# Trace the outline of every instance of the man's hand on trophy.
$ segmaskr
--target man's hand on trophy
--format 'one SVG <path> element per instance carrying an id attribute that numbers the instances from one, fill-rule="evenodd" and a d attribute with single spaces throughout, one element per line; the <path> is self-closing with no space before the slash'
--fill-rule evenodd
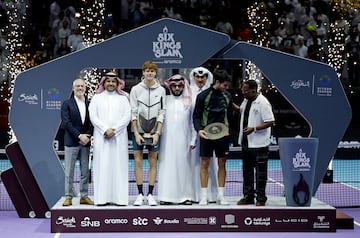
<path id="1" fill-rule="evenodd" d="M 139 145 L 143 145 L 144 140 L 142 136 L 138 133 L 134 133 L 135 135 L 135 139 L 137 144 Z"/>
<path id="2" fill-rule="evenodd" d="M 151 135 L 152 139 L 152 145 L 151 143 L 152 146 L 156 145 L 159 139 L 160 134 L 159 133 L 155 133 Z"/>

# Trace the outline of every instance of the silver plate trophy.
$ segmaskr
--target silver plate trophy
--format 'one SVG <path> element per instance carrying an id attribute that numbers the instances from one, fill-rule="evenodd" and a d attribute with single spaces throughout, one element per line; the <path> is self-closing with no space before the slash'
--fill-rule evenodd
<path id="1" fill-rule="evenodd" d="M 152 145 L 153 141 L 153 139 L 151 136 L 151 132 L 152 130 L 155 126 L 156 122 L 156 118 L 152 118 L 148 120 L 143 116 L 141 115 L 139 115 L 139 118 L 140 126 L 144 132 L 143 137 L 144 141 L 143 145 Z"/>
<path id="2" fill-rule="evenodd" d="M 206 126 L 204 129 L 205 130 L 207 134 L 205 135 L 207 136 L 209 140 L 216 140 L 222 138 L 227 135 L 229 134 L 229 130 L 227 126 L 223 123 L 215 122 L 217 123 L 212 123 Z"/>

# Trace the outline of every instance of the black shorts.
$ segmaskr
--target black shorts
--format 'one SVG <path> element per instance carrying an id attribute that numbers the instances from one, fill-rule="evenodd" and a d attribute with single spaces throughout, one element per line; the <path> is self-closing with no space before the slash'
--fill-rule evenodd
<path id="1" fill-rule="evenodd" d="M 213 155 L 214 150 L 215 152 L 216 157 L 220 158 L 223 157 L 227 157 L 227 156 L 229 152 L 229 136 L 225 136 L 225 137 L 215 140 L 211 140 L 200 138 L 200 156 L 203 157 L 212 157 Z"/>

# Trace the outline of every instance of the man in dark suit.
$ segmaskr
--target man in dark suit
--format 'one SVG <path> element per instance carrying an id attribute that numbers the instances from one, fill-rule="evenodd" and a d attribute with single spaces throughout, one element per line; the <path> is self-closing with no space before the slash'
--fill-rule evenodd
<path id="1" fill-rule="evenodd" d="M 93 201 L 88 197 L 89 170 L 89 166 L 90 138 L 93 132 L 93 127 L 90 121 L 88 109 L 89 102 L 85 96 L 86 89 L 85 80 L 78 78 L 73 81 L 72 96 L 70 99 L 64 101 L 61 108 L 61 115 L 62 125 L 65 131 L 64 138 L 64 142 L 65 152 L 64 156 L 65 162 L 65 200 L 62 206 L 68 206 L 72 205 L 72 198 L 74 194 L 73 187 L 74 169 L 77 158 L 79 158 L 81 175 L 80 180 L 80 204 L 94 205 Z"/>

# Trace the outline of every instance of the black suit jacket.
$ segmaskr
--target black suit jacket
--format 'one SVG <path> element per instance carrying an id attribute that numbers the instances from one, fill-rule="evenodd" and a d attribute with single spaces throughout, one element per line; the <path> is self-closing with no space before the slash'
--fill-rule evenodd
<path id="1" fill-rule="evenodd" d="M 64 101 L 61 108 L 61 117 L 62 125 L 65 131 L 64 136 L 64 146 L 74 147 L 79 145 L 79 138 L 78 138 L 80 134 L 87 134 L 92 135 L 93 131 L 93 127 L 90 120 L 88 108 L 89 104 L 89 100 L 85 100 L 86 110 L 86 115 L 84 124 L 82 123 L 79 109 L 75 100 L 72 96 L 71 98 Z M 90 146 L 90 143 L 87 144 Z"/>

